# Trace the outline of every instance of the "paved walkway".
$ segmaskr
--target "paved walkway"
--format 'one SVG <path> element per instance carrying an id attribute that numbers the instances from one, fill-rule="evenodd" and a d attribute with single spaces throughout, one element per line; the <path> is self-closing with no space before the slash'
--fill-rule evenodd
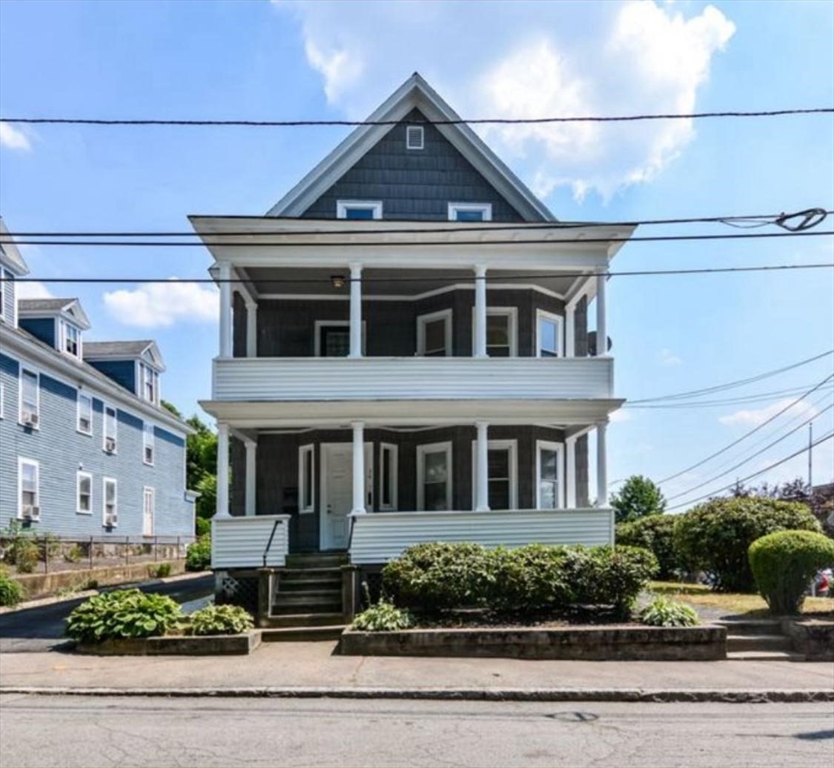
<path id="1" fill-rule="evenodd" d="M 440 690 L 470 690 L 482 691 L 563 689 L 701 691 L 834 691 L 834 665 L 828 663 L 728 661 L 708 662 L 627 662 L 539 661 L 500 659 L 453 659 L 382 657 L 353 657 L 334 655 L 335 642 L 264 644 L 250 656 L 203 657 L 96 657 L 63 652 L 0 654 L 0 691 L 23 688 L 76 688 L 143 689 L 160 692 L 181 689 L 213 690 L 218 693 L 269 688 L 362 690 L 375 689 L 419 691 Z"/>

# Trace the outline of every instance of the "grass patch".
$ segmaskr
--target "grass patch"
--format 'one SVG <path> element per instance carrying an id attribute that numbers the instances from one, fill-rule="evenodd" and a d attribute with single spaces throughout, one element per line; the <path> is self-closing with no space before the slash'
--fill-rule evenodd
<path id="1" fill-rule="evenodd" d="M 713 591 L 704 585 L 657 581 L 650 583 L 649 590 L 656 594 L 676 597 L 681 601 L 696 608 L 709 608 L 719 610 L 729 615 L 743 614 L 751 617 L 762 618 L 770 616 L 766 602 L 759 594 L 723 593 Z M 812 614 L 832 614 L 834 610 L 834 600 L 822 597 L 806 597 L 802 611 L 803 615 Z"/>

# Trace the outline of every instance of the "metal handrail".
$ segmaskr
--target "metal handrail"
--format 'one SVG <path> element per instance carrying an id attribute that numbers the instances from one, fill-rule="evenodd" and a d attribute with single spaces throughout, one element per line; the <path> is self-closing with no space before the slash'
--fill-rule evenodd
<path id="1" fill-rule="evenodd" d="M 269 539 L 263 553 L 263 568 L 267 567 L 268 554 L 272 545 L 276 531 L 278 526 L 283 523 L 283 520 L 275 520 L 270 534 Z"/>

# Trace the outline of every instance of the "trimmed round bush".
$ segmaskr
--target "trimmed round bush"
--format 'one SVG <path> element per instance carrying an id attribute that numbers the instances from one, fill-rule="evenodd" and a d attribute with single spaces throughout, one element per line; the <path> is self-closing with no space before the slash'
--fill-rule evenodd
<path id="1" fill-rule="evenodd" d="M 818 570 L 834 565 L 834 542 L 822 534 L 809 531 L 781 531 L 757 539 L 749 548 L 749 562 L 760 593 L 767 602 L 771 612 L 776 615 L 792 615 L 800 612 L 808 586 Z"/>
<path id="2" fill-rule="evenodd" d="M 640 613 L 641 622 L 649 626 L 672 627 L 682 627 L 695 626 L 700 622 L 697 612 L 689 606 L 664 596 L 657 596 Z"/>
<path id="3" fill-rule="evenodd" d="M 252 617 L 246 610 L 239 606 L 231 605 L 210 605 L 193 613 L 188 617 L 191 633 L 200 636 L 238 634 L 251 630 L 254 625 Z"/>
<path id="4" fill-rule="evenodd" d="M 567 605 L 575 602 L 575 592 L 569 580 L 565 565 L 570 551 L 564 547 L 534 544 L 514 549 L 497 549 L 490 553 L 494 575 L 490 594 L 485 596 L 491 607 L 504 611 L 535 612 L 545 610 L 558 605 Z"/>
<path id="5" fill-rule="evenodd" d="M 187 571 L 203 571 L 211 568 L 211 538 L 208 536 L 203 536 L 188 546 L 186 554 L 186 562 L 185 567 Z"/>
<path id="6" fill-rule="evenodd" d="M 6 572 L 0 570 L 0 606 L 14 606 L 21 602 L 24 596 L 24 591 L 20 583 L 9 577 Z"/>
<path id="7" fill-rule="evenodd" d="M 687 563 L 710 574 L 716 590 L 726 592 L 755 592 L 755 584 L 748 559 L 748 549 L 753 542 L 765 535 L 783 530 L 803 530 L 819 532 L 819 524 L 805 504 L 757 497 L 713 499 L 680 516 L 674 527 L 674 539 L 677 550 Z"/>
<path id="8" fill-rule="evenodd" d="M 99 643 L 109 640 L 160 636 L 177 626 L 182 617 L 181 609 L 178 603 L 168 596 L 143 592 L 137 589 L 113 591 L 91 597 L 72 611 L 66 622 L 66 634 L 79 642 L 89 644 Z"/>
<path id="9" fill-rule="evenodd" d="M 686 570 L 676 550 L 674 540 L 674 527 L 677 519 L 677 515 L 658 514 L 644 517 L 634 521 L 616 524 L 616 544 L 621 545 L 639 547 L 650 550 L 657 559 L 659 567 L 657 578 L 664 580 L 676 579 L 678 571 Z"/>

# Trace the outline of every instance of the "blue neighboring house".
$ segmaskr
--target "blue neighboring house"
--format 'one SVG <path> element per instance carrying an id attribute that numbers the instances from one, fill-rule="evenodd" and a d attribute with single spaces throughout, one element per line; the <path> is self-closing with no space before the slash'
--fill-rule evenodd
<path id="1" fill-rule="evenodd" d="M 195 494 L 186 490 L 186 438 L 192 429 L 161 405 L 160 378 L 166 367 L 155 341 L 84 342 L 84 334 L 91 326 L 78 298 L 16 299 L 16 280 L 30 272 L 0 218 L 0 462 L 0 529 L 16 519 L 28 529 L 70 539 L 93 537 L 194 537 Z"/>

